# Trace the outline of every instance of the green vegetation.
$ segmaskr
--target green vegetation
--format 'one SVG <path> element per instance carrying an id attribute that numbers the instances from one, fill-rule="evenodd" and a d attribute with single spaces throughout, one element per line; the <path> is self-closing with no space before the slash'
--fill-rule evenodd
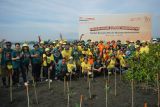
<path id="1" fill-rule="evenodd" d="M 137 83 L 148 83 L 152 85 L 155 85 L 156 83 L 157 74 L 159 74 L 160 72 L 160 44 L 150 44 L 149 47 L 150 49 L 148 54 L 144 53 L 139 55 L 139 56 L 137 59 L 135 54 L 127 60 L 129 65 L 129 69 L 128 70 L 124 76 L 125 80 L 130 80 L 135 79 L 133 80 Z"/>

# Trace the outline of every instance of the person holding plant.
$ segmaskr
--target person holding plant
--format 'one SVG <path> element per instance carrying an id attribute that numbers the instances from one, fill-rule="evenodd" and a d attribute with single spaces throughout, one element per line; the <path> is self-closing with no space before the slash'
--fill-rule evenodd
<path id="1" fill-rule="evenodd" d="M 66 76 L 70 75 L 74 78 L 77 78 L 75 77 L 79 74 L 75 71 L 77 71 L 76 68 L 77 70 L 76 65 L 75 60 L 74 62 L 72 55 L 69 59 L 68 64 L 67 62 L 68 75 Z"/>

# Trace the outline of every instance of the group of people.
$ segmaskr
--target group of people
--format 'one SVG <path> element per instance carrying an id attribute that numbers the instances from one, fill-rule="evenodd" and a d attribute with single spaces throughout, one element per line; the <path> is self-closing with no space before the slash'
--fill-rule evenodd
<path id="1" fill-rule="evenodd" d="M 117 72 L 122 72 L 128 69 L 128 65 L 126 59 L 134 55 L 138 58 L 139 54 L 145 53 L 149 53 L 148 41 L 142 41 L 142 42 L 138 40 L 134 42 L 132 41 L 127 41 L 123 43 L 120 40 L 116 41 L 112 40 L 104 43 L 104 41 L 94 41 L 89 40 L 85 41 L 81 40 L 76 40 L 71 42 L 64 40 L 56 40 L 52 42 L 41 41 L 34 44 L 32 49 L 29 48 L 28 44 L 24 43 L 21 47 L 21 43 L 15 43 L 14 45 L 10 42 L 6 42 L 4 48 L 0 47 L 0 67 L 3 86 L 7 86 L 8 84 L 6 80 L 9 80 L 10 75 L 13 81 L 13 85 L 19 85 L 19 79 L 21 75 L 24 83 L 27 84 L 28 82 L 27 76 L 29 71 L 29 66 L 31 66 L 33 79 L 37 82 L 42 80 L 42 78 L 47 81 L 63 79 L 65 75 L 67 77 L 71 76 L 72 78 L 76 79 L 82 76 L 82 77 L 86 78 L 87 76 L 94 77 L 100 76 L 104 73 L 109 75 L 116 71 Z"/>

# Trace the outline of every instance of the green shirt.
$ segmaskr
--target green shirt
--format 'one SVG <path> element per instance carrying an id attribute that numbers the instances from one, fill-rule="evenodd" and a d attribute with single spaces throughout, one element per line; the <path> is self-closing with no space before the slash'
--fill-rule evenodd
<path id="1" fill-rule="evenodd" d="M 17 60 L 12 60 L 13 69 L 14 68 L 19 68 L 21 64 L 21 59 L 15 59 Z M 13 50 L 12 54 L 12 58 L 16 58 L 18 55 L 20 58 L 21 51 Z"/>
<path id="2" fill-rule="evenodd" d="M 30 52 L 22 52 L 22 63 L 25 65 L 29 65 L 31 57 Z"/>
<path id="3" fill-rule="evenodd" d="M 38 55 L 38 57 L 34 58 L 36 57 L 32 57 L 31 61 L 32 61 L 33 64 L 40 64 L 42 61 L 42 51 L 39 49 L 35 50 L 34 48 L 32 51 L 31 49 L 31 55 L 39 54 Z"/>

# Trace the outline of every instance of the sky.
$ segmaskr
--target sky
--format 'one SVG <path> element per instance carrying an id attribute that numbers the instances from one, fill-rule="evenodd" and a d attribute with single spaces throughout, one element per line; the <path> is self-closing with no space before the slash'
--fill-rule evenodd
<path id="1" fill-rule="evenodd" d="M 83 14 L 116 14 L 139 13 L 148 13 L 152 15 L 152 35 L 155 37 L 160 37 L 160 0 L 0 0 L 0 40 L 3 39 L 14 41 L 21 41 L 38 40 L 38 35 L 40 35 L 43 40 L 53 39 L 59 39 L 59 34 L 61 33 L 65 39 L 78 39 L 78 20 L 80 15 Z"/>

